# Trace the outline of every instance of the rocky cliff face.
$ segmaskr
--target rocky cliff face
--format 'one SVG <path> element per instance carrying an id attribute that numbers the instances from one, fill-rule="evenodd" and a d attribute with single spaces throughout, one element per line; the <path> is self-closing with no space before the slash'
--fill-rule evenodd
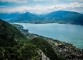
<path id="1" fill-rule="evenodd" d="M 44 51 L 39 50 L 37 51 L 40 56 L 40 60 L 51 60 L 42 52 Z"/>

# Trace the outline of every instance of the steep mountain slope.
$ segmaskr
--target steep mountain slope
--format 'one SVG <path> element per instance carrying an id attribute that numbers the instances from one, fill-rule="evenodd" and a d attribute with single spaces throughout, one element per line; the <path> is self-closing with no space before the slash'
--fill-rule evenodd
<path id="1" fill-rule="evenodd" d="M 0 60 L 39 60 L 40 58 L 39 53 L 38 55 L 36 46 L 30 43 L 27 43 L 28 41 L 27 37 L 20 32 L 16 27 L 4 21 L 3 22 L 0 18 Z"/>
<path id="2" fill-rule="evenodd" d="M 15 26 L 11 25 L 8 23 L 4 21 L 3 22 L 0 18 L 0 46 L 11 46 L 16 44 L 17 42 L 15 41 L 26 40 L 27 39 Z"/>
<path id="3" fill-rule="evenodd" d="M 23 22 L 36 23 L 65 23 L 74 24 L 78 24 L 83 25 L 83 14 L 77 13 L 78 12 L 65 11 L 56 11 L 49 13 L 45 15 L 37 15 L 27 12 L 18 17 L 11 20 L 10 22 Z"/>
<path id="4" fill-rule="evenodd" d="M 14 26 L 4 21 L 3 22 L 0 18 L 0 60 L 72 60 L 70 59 L 74 60 L 77 59 L 75 60 L 83 59 L 83 49 L 79 49 L 74 46 L 71 44 L 67 43 L 52 39 L 53 38 L 49 38 L 41 36 L 34 34 L 33 34 L 26 32 L 26 34 L 24 29 L 23 31 L 23 27 L 20 25 L 15 25 Z M 21 29 L 22 30 L 21 32 L 17 29 Z M 29 42 L 27 38 L 31 39 L 29 40 Z M 26 35 L 21 34 L 23 33 Z M 16 28 L 15 26 L 16 26 L 18 27 Z"/>
<path id="5" fill-rule="evenodd" d="M 0 18 L 0 60 L 4 60 L 2 59 L 7 60 L 45 60 L 43 59 L 48 60 L 46 59 L 53 60 L 58 59 L 57 55 L 55 54 L 53 49 L 49 43 L 43 39 L 42 40 L 41 42 L 41 38 L 35 38 L 30 40 L 32 41 L 28 41 L 27 37 L 20 32 L 16 27 L 4 21 L 3 22 Z M 41 46 L 39 48 L 38 45 L 35 45 L 36 42 L 40 43 L 39 42 L 42 44 L 38 44 Z M 50 55 L 47 54 L 53 54 L 53 57 Z M 15 25 L 19 27 L 17 28 L 22 28 L 17 25 Z M 43 46 L 44 50 L 42 50 L 42 46 Z M 45 45 L 41 45 L 44 43 Z M 36 39 L 39 41 L 34 40 Z M 47 51 L 45 49 L 46 47 Z M 48 52 L 51 51 L 50 53 Z M 46 46 L 47 45 L 49 46 Z"/>

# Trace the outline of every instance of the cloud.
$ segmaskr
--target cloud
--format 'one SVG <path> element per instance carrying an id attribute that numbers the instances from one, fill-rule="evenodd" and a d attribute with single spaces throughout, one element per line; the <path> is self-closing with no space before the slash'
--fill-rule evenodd
<path id="1" fill-rule="evenodd" d="M 72 2 L 78 2 L 83 3 L 83 0 L 69 0 Z"/>
<path id="2" fill-rule="evenodd" d="M 39 2 L 44 2 L 48 1 L 46 2 L 51 1 L 59 1 L 57 0 L 0 0 L 0 2 L 11 2 L 9 3 L 13 2 L 20 3 L 26 2 L 27 4 L 28 1 Z"/>
<path id="3" fill-rule="evenodd" d="M 37 5 L 33 7 L 31 6 L 26 6 L 14 7 L 0 7 L 0 12 L 4 13 L 5 12 L 10 12 L 8 13 L 17 12 L 24 12 L 28 11 L 34 13 L 38 13 L 38 14 L 46 12 L 46 11 L 49 12 L 49 10 L 53 9 L 55 7 L 53 6 L 43 6 L 39 5 L 41 6 Z"/>
<path id="4" fill-rule="evenodd" d="M 46 13 L 59 10 L 67 10 L 79 12 L 83 12 L 83 4 L 81 4 L 77 2 L 74 2 L 67 4 L 66 3 L 53 5 L 46 6 L 48 5 L 44 6 L 46 5 L 39 5 L 29 6 L 25 6 L 11 7 L 3 7 L 5 6 L 0 7 L 0 12 L 4 12 L 2 13 L 6 12 L 10 13 L 15 12 L 27 12 L 28 11 L 32 13 L 38 13 L 36 14 Z M 80 10 L 79 11 L 79 9 L 80 9 Z"/>
<path id="5" fill-rule="evenodd" d="M 32 0 L 35 1 L 59 1 L 57 0 Z"/>
<path id="6" fill-rule="evenodd" d="M 0 2 L 9 2 L 12 3 L 10 2 L 21 3 L 29 1 L 27 0 L 0 0 Z"/>
<path id="7" fill-rule="evenodd" d="M 71 8 L 79 7 L 83 6 L 83 4 L 81 4 L 77 2 L 73 2 L 68 4 L 63 4 L 55 5 L 56 7 L 62 9 L 69 8 L 73 9 Z"/>
<path id="8" fill-rule="evenodd" d="M 0 2 L 11 2 L 9 3 L 13 2 L 20 3 L 26 2 L 27 3 L 29 1 L 42 2 L 49 2 L 47 1 L 54 2 L 78 2 L 83 3 L 83 0 L 0 0 Z"/>

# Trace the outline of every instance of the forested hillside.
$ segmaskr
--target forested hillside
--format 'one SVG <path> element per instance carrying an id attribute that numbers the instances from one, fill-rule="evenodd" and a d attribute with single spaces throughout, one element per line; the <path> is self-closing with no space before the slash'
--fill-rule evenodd
<path id="1" fill-rule="evenodd" d="M 3 22 L 0 18 L 0 60 L 39 60 L 39 55 L 36 50 L 37 49 L 36 46 L 32 45 L 34 44 L 26 43 L 28 42 L 28 38 L 23 34 L 14 26 L 4 21 Z"/>

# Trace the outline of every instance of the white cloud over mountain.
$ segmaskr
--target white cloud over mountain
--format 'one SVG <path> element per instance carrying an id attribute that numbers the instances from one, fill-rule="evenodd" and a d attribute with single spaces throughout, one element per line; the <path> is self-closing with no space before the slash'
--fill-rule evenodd
<path id="1" fill-rule="evenodd" d="M 9 12 L 9 13 L 12 13 L 12 12 L 25 12 L 28 11 L 33 13 L 41 14 L 41 13 L 47 13 L 47 12 L 51 12 L 51 11 L 57 11 L 57 10 L 69 10 L 69 11 L 83 12 L 83 3 L 82 2 L 83 2 L 83 0 L 79 0 L 79 1 L 78 0 L 66 0 L 67 2 L 62 3 L 60 2 L 59 4 L 58 1 L 61 1 L 61 0 L 48 0 L 48 1 L 57 1 L 57 2 L 54 2 L 58 4 L 52 4 L 51 5 L 49 4 L 49 5 L 43 5 L 43 4 L 40 4 L 40 5 L 39 4 L 32 6 L 31 5 L 15 6 L 14 7 L 10 7 L 10 6 L 0 6 L 0 12 L 3 12 L 4 13 L 4 12 Z M 21 3 L 21 2 L 28 2 L 29 0 L 0 0 L 1 2 L 18 2 L 18 3 Z M 34 0 L 34 1 L 47 1 L 47 0 Z M 65 0 L 62 0 L 65 1 Z M 69 1 L 69 2 L 68 2 Z M 81 2 L 81 3 L 80 2 Z M 79 10 L 80 9 L 80 10 Z"/>

